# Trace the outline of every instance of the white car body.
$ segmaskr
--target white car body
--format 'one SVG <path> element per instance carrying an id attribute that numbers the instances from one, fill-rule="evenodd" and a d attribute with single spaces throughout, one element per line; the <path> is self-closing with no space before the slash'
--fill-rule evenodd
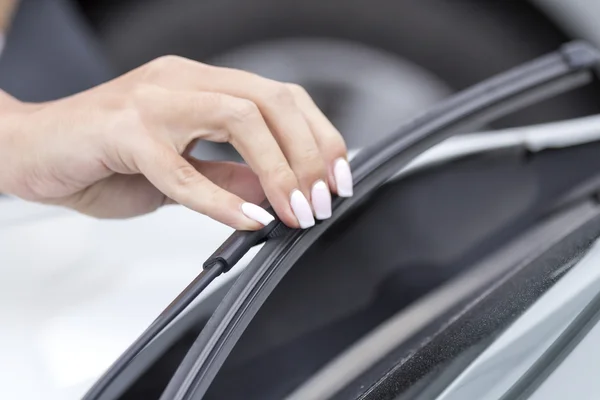
<path id="1" fill-rule="evenodd" d="M 0 392 L 3 399 L 78 400 L 103 371 L 199 272 L 203 261 L 233 230 L 182 207 L 168 207 L 147 216 L 123 221 L 95 220 L 64 209 L 34 204 L 8 197 L 0 197 Z M 576 121 L 490 133 L 473 134 L 451 139 L 435 147 L 414 161 L 404 172 L 466 154 L 521 144 L 535 151 L 550 147 L 562 147 L 600 140 L 600 115 Z M 531 0 L 541 9 L 572 34 L 600 46 L 600 3 L 596 0 Z M 232 276 L 219 277 L 207 293 Z M 241 269 L 256 249 L 236 267 Z"/>
<path id="2" fill-rule="evenodd" d="M 59 208 L 34 204 L 3 196 L 0 200 L 0 300 L 2 372 L 0 381 L 4 398 L 61 400 L 78 399 L 102 372 L 200 271 L 203 260 L 231 233 L 231 229 L 182 207 L 172 206 L 146 216 L 123 221 L 98 220 Z M 600 140 L 600 115 L 577 120 L 494 132 L 464 135 L 447 140 L 414 160 L 402 173 L 467 154 L 511 146 L 523 146 L 535 151 L 551 147 L 563 147 Z M 209 289 L 214 289 L 234 274 L 221 276 Z M 236 268 L 242 268 L 258 249 L 254 249 Z"/>
<path id="3" fill-rule="evenodd" d="M 36 205 L 11 198 L 2 198 L 0 203 L 0 316 L 2 323 L 0 339 L 2 399 L 79 399 L 85 390 L 110 363 L 200 271 L 203 261 L 231 232 L 229 228 L 181 207 L 168 207 L 146 217 L 123 221 L 100 221 L 66 210 Z"/>

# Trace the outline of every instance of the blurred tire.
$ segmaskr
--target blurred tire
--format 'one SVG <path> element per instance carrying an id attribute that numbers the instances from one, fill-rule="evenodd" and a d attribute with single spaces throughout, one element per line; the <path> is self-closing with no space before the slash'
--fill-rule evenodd
<path id="1" fill-rule="evenodd" d="M 492 75 L 554 49 L 568 39 L 527 2 L 503 2 L 475 0 L 455 2 L 444 0 L 374 0 L 370 1 L 348 0 L 325 1 L 259 0 L 248 1 L 238 0 L 149 0 L 141 2 L 125 2 L 112 11 L 101 29 L 106 44 L 116 63 L 125 71 L 164 54 L 176 54 L 198 60 L 245 67 L 251 65 L 256 70 L 286 80 L 286 75 L 270 74 L 266 62 L 275 60 L 272 48 L 290 49 L 294 42 L 302 48 L 319 42 L 332 44 L 330 55 L 354 46 L 365 51 L 362 61 L 349 61 L 342 56 L 341 67 L 379 58 L 389 60 L 389 65 L 403 65 L 415 74 L 406 79 L 432 95 L 419 98 L 409 90 L 400 90 L 399 82 L 380 79 L 380 87 L 390 92 L 378 99 L 362 96 L 354 106 L 355 112 L 346 111 L 346 115 L 355 116 L 354 120 L 333 119 L 345 133 L 355 127 L 362 135 L 347 133 L 351 147 L 358 147 L 373 139 L 373 133 L 388 132 L 399 116 L 411 115 L 450 92 L 462 89 Z M 559 98 L 504 119 L 495 126 L 523 124 L 568 118 L 600 111 L 597 88 L 592 88 Z M 343 99 L 346 87 L 304 83 L 326 111 L 334 109 L 326 98 Z M 383 74 L 384 66 L 380 63 L 371 65 L 365 64 L 350 74 L 358 88 L 362 80 L 372 89 L 373 78 Z M 285 65 L 278 71 L 291 71 L 311 63 L 295 61 L 287 56 L 290 65 Z M 316 51 L 301 59 L 312 61 L 314 69 Z M 252 58 L 262 48 L 266 55 Z M 416 110 L 405 107 L 413 102 Z M 323 69 L 331 73 L 335 66 Z M 297 73 L 287 77 L 293 81 Z M 262 59 L 265 65 L 255 64 Z M 352 50 L 345 53 L 361 53 Z"/>

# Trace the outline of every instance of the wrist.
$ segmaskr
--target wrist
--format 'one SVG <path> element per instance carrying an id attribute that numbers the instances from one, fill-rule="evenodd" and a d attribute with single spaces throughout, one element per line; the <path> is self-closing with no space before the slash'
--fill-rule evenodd
<path id="1" fill-rule="evenodd" d="M 11 194 L 12 183 L 17 175 L 17 161 L 20 159 L 17 141 L 19 136 L 19 132 L 26 118 L 27 105 L 0 91 L 0 161 L 1 165 L 0 170 L 0 193 Z"/>

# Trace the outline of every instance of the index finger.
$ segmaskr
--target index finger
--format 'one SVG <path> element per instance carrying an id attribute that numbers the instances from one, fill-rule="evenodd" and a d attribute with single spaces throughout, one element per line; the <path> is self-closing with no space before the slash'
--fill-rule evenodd
<path id="1" fill-rule="evenodd" d="M 257 205 L 245 201 L 215 184 L 201 174 L 172 148 L 149 140 L 146 144 L 138 143 L 140 151 L 135 153 L 135 162 L 140 172 L 158 189 L 166 196 L 176 202 L 234 228 L 242 230 L 257 230 L 273 221 L 274 217 Z"/>

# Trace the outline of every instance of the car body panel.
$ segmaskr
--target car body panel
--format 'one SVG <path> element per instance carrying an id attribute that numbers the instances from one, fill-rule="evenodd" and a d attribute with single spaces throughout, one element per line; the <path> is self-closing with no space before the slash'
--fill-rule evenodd
<path id="1" fill-rule="evenodd" d="M 37 398 L 41 392 L 49 399 L 78 399 L 91 383 L 197 273 L 202 263 L 232 230 L 207 218 L 177 206 L 169 207 L 147 216 L 123 221 L 100 221 L 60 208 L 30 203 L 4 196 L 0 198 L 0 294 L 5 305 L 0 311 L 8 329 L 2 330 L 4 348 L 0 350 L 11 362 L 13 375 L 1 378 L 9 393 L 21 393 L 20 398 Z M 600 116 L 561 125 L 551 125 L 466 135 L 447 140 L 415 159 L 407 168 L 406 173 L 469 154 L 527 144 L 532 150 L 555 146 L 562 147 L 600 139 Z M 564 142 L 564 132 L 571 132 L 575 126 L 580 138 Z M 135 303 L 135 314 L 123 306 Z M 32 378 L 41 384 L 23 386 Z M 218 279 L 225 281 L 231 278 L 231 273 Z M 216 281 L 209 292 L 221 285 Z M 110 328 L 105 324 L 109 317 L 111 322 Z M 257 248 L 246 259 L 251 259 Z M 244 268 L 244 262 L 235 268 Z"/>
<path id="2" fill-rule="evenodd" d="M 9 366 L 1 376 L 2 398 L 39 399 L 79 399 L 93 382 L 127 346 L 201 270 L 202 261 L 231 233 L 231 229 L 182 207 L 173 206 L 144 217 L 121 221 L 101 221 L 59 208 L 34 204 L 7 197 L 0 197 L 0 292 L 2 328 L 0 332 L 0 355 Z M 229 274 L 218 279 L 225 283 L 235 275 Z M 214 285 L 199 300 L 220 286 L 216 281 Z"/>
<path id="3" fill-rule="evenodd" d="M 574 398 L 582 400 L 594 400 L 599 397 L 600 389 L 600 381 L 598 378 L 598 371 L 600 371 L 600 323 L 596 322 L 595 326 L 571 352 L 531 396 L 528 400 L 538 400 Z"/>
<path id="4" fill-rule="evenodd" d="M 510 390 L 567 328 L 600 291 L 600 240 L 596 242 L 587 254 L 580 259 L 570 260 L 563 267 L 554 272 L 558 275 L 569 272 L 562 278 L 496 340 L 473 362 L 463 372 L 436 400 L 486 399 L 501 399 Z M 590 385 L 575 385 L 570 381 L 560 380 L 560 385 L 577 399 L 585 399 L 590 393 L 587 389 Z M 555 377 L 551 376 L 539 390 L 547 395 L 542 399 L 562 399 L 556 393 L 549 395 L 546 391 L 546 386 L 553 386 L 552 381 Z M 598 342 L 593 336 L 589 338 L 597 348 L 587 355 L 592 359 L 594 355 L 598 355 Z M 588 361 L 584 369 L 571 368 L 570 373 L 578 372 L 579 376 L 592 365 Z"/>

